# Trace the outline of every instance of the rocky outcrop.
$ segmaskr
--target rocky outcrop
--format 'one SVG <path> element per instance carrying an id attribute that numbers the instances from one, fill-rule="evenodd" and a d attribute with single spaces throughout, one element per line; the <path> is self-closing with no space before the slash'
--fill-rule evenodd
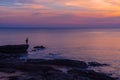
<path id="1" fill-rule="evenodd" d="M 42 45 L 41 46 L 37 46 L 33 47 L 33 50 L 31 51 L 37 51 L 46 49 L 46 47 Z"/>
<path id="2" fill-rule="evenodd" d="M 16 69 L 10 68 L 0 68 L 0 72 L 8 73 L 12 73 L 16 72 Z"/>
<path id="3" fill-rule="evenodd" d="M 114 78 L 110 77 L 107 75 L 103 73 L 99 73 L 92 70 L 80 69 L 76 69 L 74 68 L 70 70 L 66 73 L 63 72 L 59 70 L 52 68 L 47 69 L 49 68 L 45 66 L 44 67 L 43 71 L 42 68 L 40 68 L 36 71 L 37 70 L 33 71 L 30 71 L 26 72 L 23 74 L 19 76 L 13 76 L 9 77 L 8 76 L 9 80 L 117 80 Z"/>
<path id="4" fill-rule="evenodd" d="M 88 65 L 91 66 L 95 67 L 102 66 L 110 66 L 107 64 L 103 64 L 96 62 L 88 62 Z"/>
<path id="5" fill-rule="evenodd" d="M 69 70 L 68 73 L 69 74 L 70 74 L 73 79 L 73 80 L 117 80 L 114 78 L 110 77 L 107 75 L 103 73 L 99 73 L 92 70 L 87 70 L 75 69 L 71 69 L 73 70 Z M 82 78 L 83 79 L 81 79 L 81 78 Z"/>
<path id="6" fill-rule="evenodd" d="M 60 66 L 73 67 L 83 68 L 87 68 L 88 67 L 86 63 L 83 61 L 74 60 L 64 59 L 60 59 L 48 60 L 34 59 L 27 59 L 29 60 L 25 63 L 39 64 L 46 65 L 55 65 Z"/>
<path id="7" fill-rule="evenodd" d="M 8 45 L 0 46 L 0 53 L 27 53 L 27 48 L 28 50 L 29 45 L 25 44 L 21 44 L 19 45 Z"/>
<path id="8" fill-rule="evenodd" d="M 42 59 L 28 59 L 27 61 L 23 61 L 18 59 L 13 58 L 10 58 L 6 59 L 0 60 L 0 72 L 9 73 L 7 74 L 15 73 L 17 71 L 21 71 L 23 74 L 16 76 L 12 76 L 6 77 L 10 80 L 116 80 L 116 79 L 109 76 L 103 73 L 96 72 L 92 70 L 87 70 L 87 68 L 88 66 L 86 62 L 82 61 L 75 60 L 63 59 L 46 60 Z M 58 68 L 60 68 L 63 67 L 67 69 L 66 72 L 65 72 Z"/>

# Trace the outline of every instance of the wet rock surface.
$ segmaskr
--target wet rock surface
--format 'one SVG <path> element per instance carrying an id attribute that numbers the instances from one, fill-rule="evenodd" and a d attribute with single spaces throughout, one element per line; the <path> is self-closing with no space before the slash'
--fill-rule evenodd
<path id="1" fill-rule="evenodd" d="M 16 69 L 10 68 L 0 68 L 0 72 L 11 73 L 17 72 L 16 71 Z"/>
<path id="2" fill-rule="evenodd" d="M 91 66 L 95 67 L 102 66 L 110 66 L 107 64 L 103 64 L 96 62 L 88 62 L 88 65 Z"/>
<path id="3" fill-rule="evenodd" d="M 103 73 L 99 73 L 92 70 L 87 70 L 73 69 L 67 71 L 69 72 L 65 73 L 59 70 L 51 69 L 52 70 L 48 69 L 50 70 L 44 70 L 46 71 L 42 70 L 29 72 L 26 72 L 25 74 L 18 76 L 13 76 L 9 77 L 8 76 L 9 80 L 117 80 L 114 78 L 110 77 L 107 75 Z"/>
<path id="4" fill-rule="evenodd" d="M 37 51 L 46 49 L 46 47 L 42 45 L 41 46 L 37 46 L 33 47 L 33 50 L 31 51 Z"/>
<path id="5" fill-rule="evenodd" d="M 116 80 L 114 78 L 110 77 L 107 75 L 103 73 L 99 73 L 92 70 L 85 70 L 75 69 L 71 69 L 73 70 L 69 70 L 68 73 L 69 74 L 72 76 L 73 80 L 75 79 L 76 80 L 80 80 L 81 78 L 85 78 L 81 80 Z"/>
<path id="6" fill-rule="evenodd" d="M 4 59 L 5 58 L 1 59 L 0 60 L 0 72 L 9 73 L 9 74 L 14 73 L 17 71 L 19 71 L 23 72 L 23 74 L 16 76 L 10 76 L 6 78 L 9 80 L 116 80 L 116 79 L 109 76 L 103 73 L 96 72 L 92 70 L 87 70 L 88 67 L 92 65 L 93 67 L 93 65 L 98 66 L 98 63 L 92 63 L 94 62 L 87 64 L 86 62 L 82 61 L 75 60 L 63 59 L 46 60 L 44 59 L 29 59 L 25 61 L 19 59 L 15 57 L 7 57 Z M 66 72 L 63 71 L 58 68 L 58 67 L 62 67 L 66 68 Z"/>
<path id="7" fill-rule="evenodd" d="M 45 49 L 46 47 L 45 48 L 42 44 L 41 46 L 36 46 L 33 48 L 38 49 Z"/>
<path id="8" fill-rule="evenodd" d="M 85 68 L 89 67 L 88 66 L 84 61 L 73 60 L 65 59 L 59 59 L 49 60 L 35 59 L 29 59 L 26 63 L 40 64 L 51 65 L 56 65 L 61 66 L 72 67 Z"/>

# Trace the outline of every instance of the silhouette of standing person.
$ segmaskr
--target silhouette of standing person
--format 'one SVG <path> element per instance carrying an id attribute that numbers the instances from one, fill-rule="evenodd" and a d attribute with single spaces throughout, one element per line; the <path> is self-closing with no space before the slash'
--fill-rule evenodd
<path id="1" fill-rule="evenodd" d="M 26 38 L 26 44 L 28 44 L 28 38 Z"/>

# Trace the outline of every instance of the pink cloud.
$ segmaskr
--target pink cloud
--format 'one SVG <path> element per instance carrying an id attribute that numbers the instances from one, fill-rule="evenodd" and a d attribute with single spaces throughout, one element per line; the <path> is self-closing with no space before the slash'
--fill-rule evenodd
<path id="1" fill-rule="evenodd" d="M 0 23 L 3 24 L 8 24 L 25 25 L 79 25 L 89 25 L 94 24 L 98 25 L 103 24 L 107 25 L 112 24 L 119 24 L 120 22 L 120 6 L 118 5 L 112 4 L 118 2 L 119 5 L 119 1 L 109 0 L 110 1 L 106 0 L 46 0 L 48 1 L 42 0 L 23 0 L 19 1 L 13 0 L 11 1 L 15 3 L 10 5 L 10 1 L 7 2 L 9 2 L 9 6 L 8 4 L 0 6 Z"/>

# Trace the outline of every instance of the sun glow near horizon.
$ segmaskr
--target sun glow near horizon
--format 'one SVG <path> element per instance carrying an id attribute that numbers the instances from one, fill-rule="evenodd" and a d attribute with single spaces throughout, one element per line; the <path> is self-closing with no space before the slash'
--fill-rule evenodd
<path id="1" fill-rule="evenodd" d="M 113 25 L 120 25 L 120 1 L 118 0 L 50 0 L 46 1 L 42 0 L 10 0 L 12 1 L 6 0 L 1 0 L 0 3 L 0 25 L 6 24 L 9 25 L 33 25 L 42 26 L 40 25 L 47 26 L 51 26 L 55 25 L 55 26 L 59 25 L 64 26 L 75 26 L 73 25 L 79 26 L 90 25 L 94 24 L 99 26 L 100 25 L 102 24 L 106 26 Z"/>

